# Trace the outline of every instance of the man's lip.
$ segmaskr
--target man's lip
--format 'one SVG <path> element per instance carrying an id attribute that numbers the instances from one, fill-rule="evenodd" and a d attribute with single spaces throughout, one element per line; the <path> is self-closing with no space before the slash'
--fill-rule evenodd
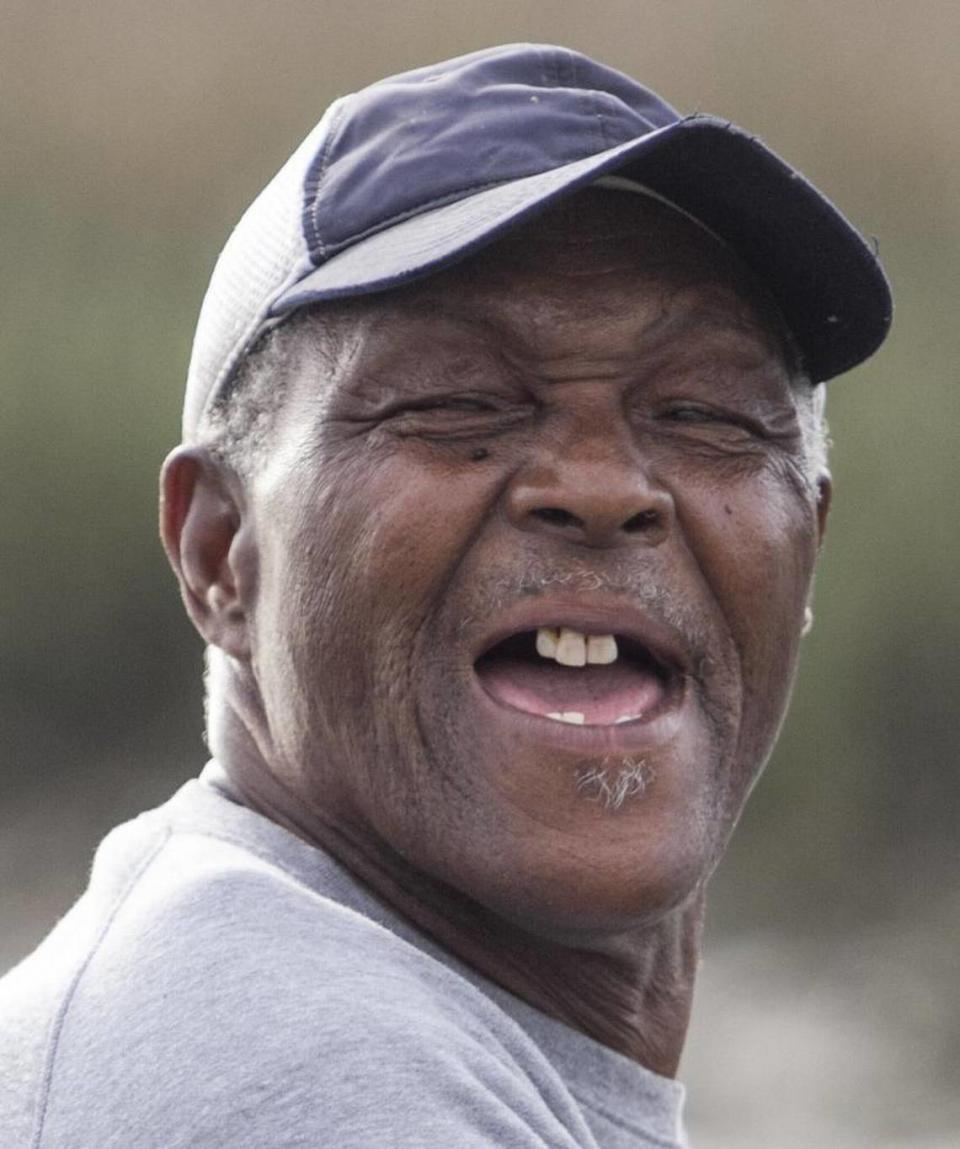
<path id="1" fill-rule="evenodd" d="M 669 692 L 663 703 L 650 713 L 630 722 L 612 725 L 569 724 L 505 705 L 493 697 L 475 674 L 472 686 L 479 706 L 498 721 L 507 723 L 514 736 L 561 750 L 591 757 L 641 753 L 662 745 L 675 736 L 687 710 L 688 694 L 685 684 Z"/>
<path id="2" fill-rule="evenodd" d="M 682 635 L 675 629 L 653 618 L 633 601 L 628 599 L 604 597 L 601 601 L 580 593 L 569 597 L 561 595 L 543 595 L 518 601 L 498 616 L 493 627 L 480 637 L 473 652 L 473 664 L 500 643 L 516 634 L 536 630 L 541 627 L 561 628 L 565 626 L 588 635 L 610 634 L 627 638 L 645 648 L 656 662 L 671 676 L 687 676 L 692 660 L 692 653 Z"/>

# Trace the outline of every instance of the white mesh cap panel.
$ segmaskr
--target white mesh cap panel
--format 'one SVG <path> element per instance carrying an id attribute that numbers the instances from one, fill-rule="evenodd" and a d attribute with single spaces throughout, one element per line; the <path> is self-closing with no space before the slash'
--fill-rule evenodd
<path id="1" fill-rule="evenodd" d="M 185 442 L 193 438 L 210 397 L 218 391 L 262 329 L 274 298 L 312 269 L 301 225 L 305 174 L 324 142 L 341 100 L 332 104 L 321 120 L 243 215 L 218 257 L 201 309 L 190 361 L 183 414 L 183 435 Z"/>

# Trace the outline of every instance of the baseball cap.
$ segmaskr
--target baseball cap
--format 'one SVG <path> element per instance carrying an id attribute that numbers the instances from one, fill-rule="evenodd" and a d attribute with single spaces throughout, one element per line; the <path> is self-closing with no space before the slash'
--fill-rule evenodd
<path id="1" fill-rule="evenodd" d="M 729 245 L 766 286 L 782 312 L 814 381 L 825 381 L 863 361 L 881 345 L 892 319 L 889 285 L 871 245 L 817 189 L 752 135 L 727 121 L 706 114 L 682 115 L 652 91 L 622 73 L 567 48 L 521 43 L 491 48 L 387 78 L 336 101 L 243 216 L 220 255 L 203 302 L 190 364 L 184 410 L 184 437 L 191 438 L 208 407 L 227 392 L 239 364 L 264 331 L 309 304 L 393 289 L 450 266 L 577 190 L 610 175 L 630 180 L 675 206 Z"/>

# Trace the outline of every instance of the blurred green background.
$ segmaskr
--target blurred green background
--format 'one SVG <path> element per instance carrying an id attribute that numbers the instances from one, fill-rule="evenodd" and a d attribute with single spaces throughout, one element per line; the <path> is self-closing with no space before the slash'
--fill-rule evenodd
<path id="1" fill-rule="evenodd" d="M 501 41 L 545 40 L 571 45 L 635 75 L 682 109 L 720 113 L 751 129 L 819 184 L 865 232 L 876 236 L 898 300 L 894 333 L 877 359 L 829 387 L 836 496 L 797 693 L 780 745 L 716 882 L 696 1019 L 684 1067 L 693 1145 L 703 1148 L 960 1145 L 960 902 L 957 725 L 960 637 L 957 430 L 960 423 L 960 5 L 942 0 L 596 2 L 307 3 L 302 0 L 6 1 L 0 14 L 1 249 L 0 532 L 0 971 L 25 954 L 82 888 L 93 847 L 109 826 L 166 796 L 203 764 L 200 646 L 184 617 L 155 534 L 156 472 L 177 437 L 180 399 L 195 317 L 216 253 L 245 206 L 335 96 L 392 72 Z"/>

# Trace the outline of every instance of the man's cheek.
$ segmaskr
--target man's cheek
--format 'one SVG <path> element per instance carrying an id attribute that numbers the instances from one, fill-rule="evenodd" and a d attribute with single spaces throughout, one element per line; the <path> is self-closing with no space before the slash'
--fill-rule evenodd
<path id="1" fill-rule="evenodd" d="M 457 468 L 441 467 L 423 469 L 400 461 L 370 474 L 362 496 L 361 525 L 352 554 L 363 559 L 371 583 L 390 601 L 405 597 L 410 608 L 417 599 L 421 607 L 432 603 L 481 530 L 494 485 L 472 483 Z"/>
<path id="2" fill-rule="evenodd" d="M 721 606 L 746 634 L 757 640 L 783 629 L 788 631 L 798 626 L 816 555 L 815 511 L 812 505 L 798 506 L 797 498 L 778 484 L 765 484 L 738 498 L 736 491 L 717 498 L 698 517 L 695 534 L 700 540 L 698 555 Z"/>

